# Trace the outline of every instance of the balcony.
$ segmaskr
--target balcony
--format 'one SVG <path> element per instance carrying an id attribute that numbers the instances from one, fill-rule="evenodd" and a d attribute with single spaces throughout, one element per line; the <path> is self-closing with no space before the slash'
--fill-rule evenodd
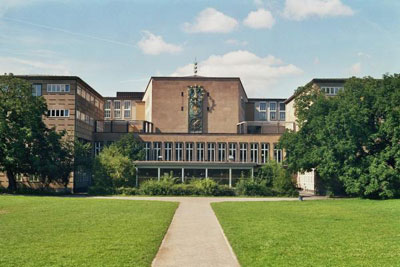
<path id="1" fill-rule="evenodd" d="M 244 121 L 237 124 L 237 133 L 240 134 L 280 134 L 284 133 L 286 128 L 290 128 L 289 122 L 281 121 Z"/>
<path id="2" fill-rule="evenodd" d="M 99 120 L 101 121 L 96 121 L 96 125 L 95 130 L 96 133 L 152 133 L 154 129 L 153 124 L 153 123 L 143 120 L 132 120 L 128 121 L 124 120 Z"/>

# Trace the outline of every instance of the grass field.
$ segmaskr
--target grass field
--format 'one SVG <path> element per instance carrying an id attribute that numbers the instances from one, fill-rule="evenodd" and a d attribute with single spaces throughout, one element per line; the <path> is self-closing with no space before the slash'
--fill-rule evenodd
<path id="1" fill-rule="evenodd" d="M 213 208 L 242 266 L 369 266 L 400 266 L 400 200 L 376 201 L 352 199 L 354 200 L 331 200 L 295 202 L 238 202 L 212 203 Z"/>
<path id="2" fill-rule="evenodd" d="M 171 221 L 178 204 L 166 202 L 118 200 L 84 199 L 41 197 L 7 196 L 0 196 L 0 266 L 150 266 L 151 262 L 156 254 Z"/>

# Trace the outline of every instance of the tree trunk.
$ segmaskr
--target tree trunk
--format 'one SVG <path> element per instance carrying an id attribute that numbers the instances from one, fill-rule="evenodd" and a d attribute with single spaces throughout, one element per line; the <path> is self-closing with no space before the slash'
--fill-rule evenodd
<path id="1" fill-rule="evenodd" d="M 8 170 L 6 172 L 8 180 L 9 185 L 8 186 L 8 190 L 13 191 L 15 191 L 17 189 L 16 184 L 15 176 L 13 172 Z"/>

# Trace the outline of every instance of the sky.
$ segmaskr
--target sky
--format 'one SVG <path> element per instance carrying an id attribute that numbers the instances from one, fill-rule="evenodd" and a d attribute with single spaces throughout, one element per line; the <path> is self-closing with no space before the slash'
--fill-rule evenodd
<path id="1" fill-rule="evenodd" d="M 144 91 L 151 76 L 184 76 L 193 75 L 193 62 L 198 61 L 198 75 L 216 77 L 240 77 L 249 97 L 267 98 L 272 97 L 289 97 L 298 86 L 302 86 L 314 78 L 338 78 L 371 76 L 377 78 L 387 73 L 400 73 L 400 0 L 220 0 L 216 1 L 184 0 L 84 0 L 0 0 L 0 73 L 58 75 L 77 75 L 104 96 L 113 96 L 118 91 Z"/>

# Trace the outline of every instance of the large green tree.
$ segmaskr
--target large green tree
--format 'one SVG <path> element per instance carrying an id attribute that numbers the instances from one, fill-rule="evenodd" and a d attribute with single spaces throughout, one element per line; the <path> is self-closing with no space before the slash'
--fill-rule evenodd
<path id="1" fill-rule="evenodd" d="M 310 84 L 298 90 L 295 102 L 296 113 L 300 128 L 298 132 L 287 131 L 281 138 L 280 144 L 287 152 L 286 162 L 291 171 L 308 171 L 315 167 L 320 179 L 320 188 L 336 194 L 345 193 L 350 195 L 371 198 L 391 198 L 400 196 L 400 75 L 385 75 L 383 79 L 363 78 L 351 78 L 345 83 L 344 90 L 335 97 L 326 97 L 321 91 L 317 90 Z"/>
<path id="2" fill-rule="evenodd" d="M 73 159 L 73 152 L 70 145 L 62 139 L 66 132 L 58 133 L 53 129 L 48 129 L 43 121 L 43 116 L 46 114 L 47 108 L 44 98 L 32 96 L 32 87 L 30 83 L 24 80 L 5 75 L 0 77 L 0 170 L 6 173 L 9 184 L 8 188 L 11 190 L 16 190 L 16 175 L 20 174 L 25 175 L 38 175 L 45 184 L 49 183 L 56 180 L 66 183 L 70 171 L 71 171 Z"/>

